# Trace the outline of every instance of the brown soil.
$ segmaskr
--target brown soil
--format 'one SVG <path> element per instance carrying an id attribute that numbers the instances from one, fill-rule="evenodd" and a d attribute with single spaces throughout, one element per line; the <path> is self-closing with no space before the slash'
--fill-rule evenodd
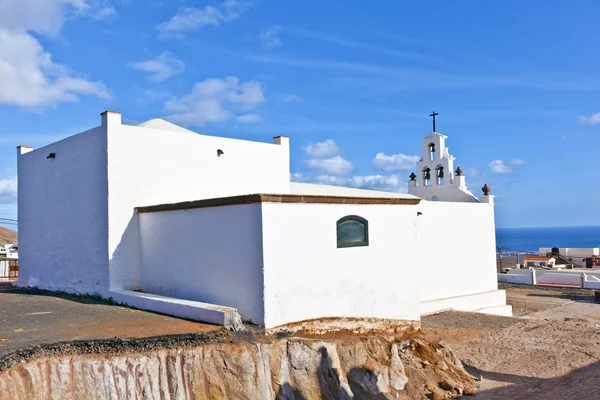
<path id="1" fill-rule="evenodd" d="M 454 312 L 448 312 L 422 318 L 423 332 L 433 341 L 440 339 L 456 352 L 469 372 L 479 380 L 477 399 L 561 399 L 568 400 L 597 398 L 597 385 L 600 380 L 600 304 L 592 304 L 593 291 L 566 288 L 546 288 L 512 285 L 507 287 L 509 304 L 512 298 L 516 303 L 516 314 L 520 314 L 521 318 L 513 318 Z M 530 309 L 523 308 L 521 303 L 527 300 Z"/>
<path id="2" fill-rule="evenodd" d="M 0 228 L 0 245 L 9 244 L 14 244 L 18 243 L 18 236 L 17 232 L 12 230 L 1 227 Z"/>

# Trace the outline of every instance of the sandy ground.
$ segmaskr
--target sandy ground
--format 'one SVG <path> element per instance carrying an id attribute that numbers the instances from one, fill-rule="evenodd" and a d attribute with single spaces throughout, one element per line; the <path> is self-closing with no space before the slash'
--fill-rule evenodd
<path id="1" fill-rule="evenodd" d="M 511 318 L 454 312 L 449 312 L 423 318 L 422 325 L 424 331 L 442 340 L 456 352 L 469 372 L 476 377 L 481 377 L 476 398 L 481 399 L 591 399 L 600 398 L 600 304 L 593 303 L 594 292 L 589 290 L 506 285 L 508 301 L 513 305 L 516 317 Z"/>

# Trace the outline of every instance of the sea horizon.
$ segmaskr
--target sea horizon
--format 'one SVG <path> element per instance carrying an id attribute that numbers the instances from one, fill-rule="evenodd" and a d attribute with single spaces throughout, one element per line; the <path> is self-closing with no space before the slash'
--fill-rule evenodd
<path id="1" fill-rule="evenodd" d="M 502 251 L 519 252 L 537 252 L 541 248 L 557 247 L 562 248 L 585 248 L 600 247 L 600 225 L 588 225 L 586 226 L 572 226 L 538 227 L 500 228 L 496 228 L 496 243 L 497 247 L 502 247 Z"/>

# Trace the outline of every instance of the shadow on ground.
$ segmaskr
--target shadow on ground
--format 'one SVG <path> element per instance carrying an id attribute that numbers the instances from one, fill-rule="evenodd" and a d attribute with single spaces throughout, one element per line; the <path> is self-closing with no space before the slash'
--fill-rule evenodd
<path id="1" fill-rule="evenodd" d="M 510 399 L 545 400 L 554 399 L 569 400 L 598 398 L 598 384 L 600 380 L 600 360 L 584 367 L 576 369 L 563 376 L 552 378 L 540 378 L 493 372 L 479 369 L 464 363 L 465 368 L 472 376 L 480 376 L 484 379 L 510 383 L 511 385 L 495 389 L 485 390 L 477 393 L 477 399 Z"/>

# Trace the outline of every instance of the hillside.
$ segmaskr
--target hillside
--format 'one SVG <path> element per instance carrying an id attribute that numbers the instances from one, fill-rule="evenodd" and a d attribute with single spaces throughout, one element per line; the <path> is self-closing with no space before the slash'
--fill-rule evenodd
<path id="1" fill-rule="evenodd" d="M 18 243 L 18 236 L 17 232 L 12 230 L 1 227 L 0 228 L 0 245 L 7 244 L 13 244 Z"/>

